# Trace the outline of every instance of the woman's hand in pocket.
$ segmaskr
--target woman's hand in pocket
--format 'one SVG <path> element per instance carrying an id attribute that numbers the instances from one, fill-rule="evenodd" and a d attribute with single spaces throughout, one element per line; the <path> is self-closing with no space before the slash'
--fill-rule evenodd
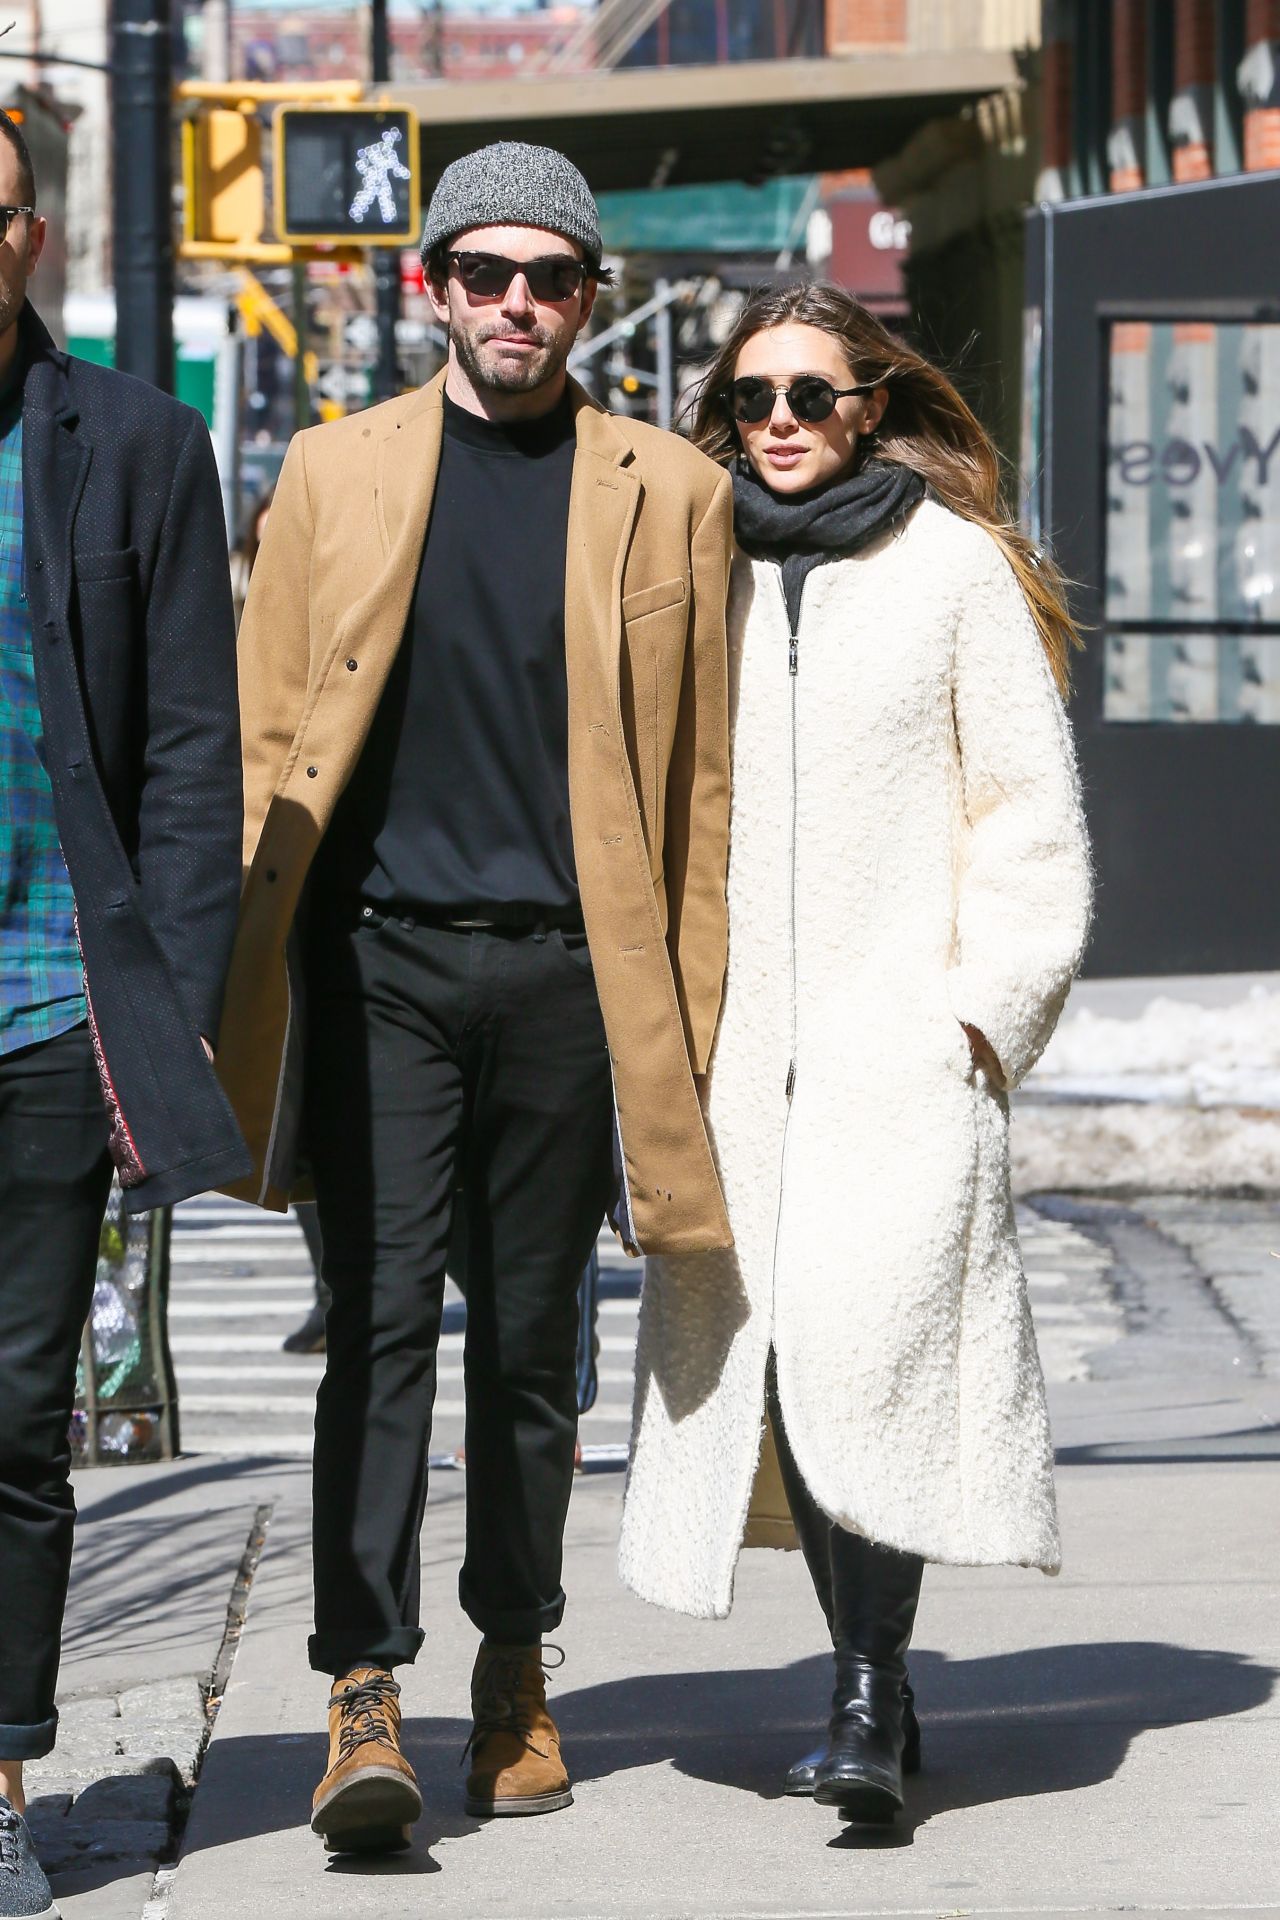
<path id="1" fill-rule="evenodd" d="M 969 1042 L 974 1067 L 982 1072 L 995 1087 L 1004 1087 L 1004 1074 L 999 1060 L 986 1037 L 978 1027 L 962 1022 L 963 1029 Z"/>

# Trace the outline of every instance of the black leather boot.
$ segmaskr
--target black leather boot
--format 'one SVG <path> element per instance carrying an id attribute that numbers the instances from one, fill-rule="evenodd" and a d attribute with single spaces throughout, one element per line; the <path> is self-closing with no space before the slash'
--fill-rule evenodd
<path id="1" fill-rule="evenodd" d="M 790 1796 L 814 1796 L 817 1771 L 831 1752 L 829 1738 L 824 1738 L 821 1744 L 793 1763 L 784 1777 L 784 1793 Z M 909 1681 L 904 1681 L 902 1689 L 904 1738 L 901 1766 L 904 1775 L 917 1774 L 921 1767 L 921 1738 L 919 1721 L 915 1711 L 913 1691 Z"/>
<path id="2" fill-rule="evenodd" d="M 784 1486 L 801 1549 L 834 1643 L 832 1550 L 834 1533 L 840 1532 L 814 1500 L 803 1479 L 786 1438 L 777 1391 L 775 1354 L 770 1350 L 766 1374 L 766 1397 Z M 784 1777 L 783 1792 L 790 1796 L 812 1796 L 817 1769 L 829 1754 L 827 1740 L 792 1764 Z M 905 1737 L 902 1765 L 904 1772 L 914 1773 L 920 1768 L 920 1730 L 914 1707 L 914 1696 L 905 1672 L 902 1685 Z"/>
<path id="3" fill-rule="evenodd" d="M 832 1536 L 833 1633 L 836 1673 L 827 1755 L 814 1772 L 814 1798 L 819 1804 L 835 1806 L 846 1820 L 879 1825 L 890 1823 L 903 1805 L 903 1775 L 911 1755 L 908 1737 L 914 1714 L 909 1702 L 905 1658 L 913 1630 L 923 1570 L 921 1557 L 893 1551 L 838 1527 Z M 914 1736 L 914 1762 L 918 1766 L 918 1728 Z"/>

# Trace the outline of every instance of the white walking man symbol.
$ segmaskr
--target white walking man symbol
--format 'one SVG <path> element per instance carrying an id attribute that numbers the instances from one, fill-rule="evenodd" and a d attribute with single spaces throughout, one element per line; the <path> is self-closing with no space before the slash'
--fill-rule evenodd
<path id="1" fill-rule="evenodd" d="M 362 183 L 349 211 L 353 221 L 362 222 L 376 200 L 379 214 L 384 224 L 391 224 L 397 217 L 392 179 L 410 180 L 412 172 L 400 160 L 394 149 L 403 136 L 400 129 L 392 128 L 383 133 L 379 142 L 359 150 L 356 155 L 355 164 Z"/>

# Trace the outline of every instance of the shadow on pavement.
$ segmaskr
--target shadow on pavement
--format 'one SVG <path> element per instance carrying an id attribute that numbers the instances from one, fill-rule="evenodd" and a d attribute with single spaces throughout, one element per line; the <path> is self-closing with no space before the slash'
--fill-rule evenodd
<path id="1" fill-rule="evenodd" d="M 208 1752 L 182 1854 L 245 1842 L 269 1834 L 307 1827 L 312 1794 L 327 1764 L 327 1735 L 317 1733 L 215 1739 Z M 423 1787 L 424 1814 L 414 1830 L 414 1845 L 404 1853 L 374 1857 L 344 1856 L 329 1859 L 326 1871 L 337 1878 L 349 1873 L 394 1877 L 430 1875 L 440 1870 L 429 1851 L 441 1840 L 480 1831 L 482 1823 L 462 1813 L 463 1771 L 456 1765 L 470 1730 L 470 1722 L 421 1718 L 404 1722 L 403 1744 Z M 325 1858 L 319 1838 L 314 1841 L 317 1864 Z"/>
<path id="2" fill-rule="evenodd" d="M 1150 1728 L 1229 1718 L 1267 1703 L 1280 1673 L 1230 1651 L 1189 1649 L 1161 1642 L 1127 1641 L 1054 1646 L 965 1661 L 918 1649 L 910 1661 L 923 1730 L 924 1772 L 908 1784 L 906 1809 L 896 1828 L 884 1834 L 842 1828 L 833 1845 L 909 1845 L 915 1828 L 948 1810 L 1087 1788 L 1115 1775 L 1135 1737 Z M 781 1797 L 781 1776 L 798 1754 L 813 1746 L 825 1719 L 830 1659 L 821 1655 L 770 1671 L 718 1671 L 633 1678 L 563 1696 L 555 1708 L 577 1780 L 583 1783 L 667 1758 L 681 1773 L 772 1799 Z"/>
<path id="3" fill-rule="evenodd" d="M 150 1468 L 125 1470 L 130 1476 L 129 1483 L 105 1496 L 86 1501 L 76 1520 L 78 1533 L 104 1521 L 113 1521 L 179 1499 L 204 1486 L 235 1489 L 235 1482 L 262 1474 L 265 1469 L 282 1467 L 297 1475 L 303 1467 L 297 1458 L 271 1455 L 208 1458 L 200 1455 L 181 1456 L 180 1463 L 155 1474 Z M 111 1468 L 97 1470 L 104 1475 L 121 1471 Z M 85 1483 L 83 1469 L 80 1484 L 82 1495 Z"/>
<path id="4" fill-rule="evenodd" d="M 815 1808 L 838 1846 L 904 1846 L 931 1817 L 957 1808 L 1088 1788 L 1116 1774 L 1134 1737 L 1151 1728 L 1223 1719 L 1263 1706 L 1280 1674 L 1232 1652 L 1145 1641 L 1061 1645 L 962 1661 L 920 1649 L 911 1661 L 924 1732 L 924 1772 L 908 1785 L 907 1811 L 896 1829 L 882 1835 L 840 1828 L 837 1815 Z M 770 1800 L 779 1797 L 784 1768 L 813 1741 L 825 1717 L 830 1658 L 818 1655 L 771 1670 L 723 1670 L 637 1676 L 561 1694 L 552 1703 L 576 1785 L 584 1789 L 615 1774 L 668 1762 L 683 1774 Z M 318 1733 L 214 1740 L 199 1791 L 189 1842 L 207 1849 L 302 1825 L 326 1758 L 326 1739 Z M 405 1746 L 419 1774 L 427 1808 L 410 1853 L 379 1861 L 347 1859 L 331 1863 L 331 1873 L 429 1874 L 439 1869 L 428 1855 L 439 1839 L 478 1832 L 482 1824 L 463 1815 L 460 1755 L 469 1728 L 464 1720 L 407 1720 Z"/>
<path id="5" fill-rule="evenodd" d="M 1131 1441 L 1117 1440 L 1059 1447 L 1054 1454 L 1057 1466 L 1155 1465 L 1242 1464 L 1280 1458 L 1280 1428 L 1269 1422 L 1255 1427 L 1208 1435 L 1197 1435 L 1153 1441 L 1149 1438 Z"/>

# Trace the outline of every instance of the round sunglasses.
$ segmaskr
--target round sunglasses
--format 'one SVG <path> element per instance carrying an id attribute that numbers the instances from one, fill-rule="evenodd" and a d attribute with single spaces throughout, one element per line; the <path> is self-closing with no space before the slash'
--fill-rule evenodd
<path id="1" fill-rule="evenodd" d="M 809 424 L 818 424 L 830 417 L 839 398 L 866 395 L 876 391 L 876 383 L 865 383 L 838 390 L 824 377 L 813 375 L 799 375 L 788 384 L 779 386 L 761 377 L 745 376 L 734 380 L 724 391 L 723 398 L 733 418 L 747 424 L 761 424 L 770 417 L 779 393 L 785 398 L 790 411 L 797 420 Z"/>
<path id="2" fill-rule="evenodd" d="M 517 274 L 523 274 L 534 300 L 557 303 L 567 300 L 580 291 L 590 271 L 583 262 L 566 255 L 547 256 L 527 261 L 518 261 L 499 255 L 482 252 L 453 250 L 444 255 L 448 264 L 456 265 L 465 290 L 482 298 L 500 297 L 507 292 Z"/>

